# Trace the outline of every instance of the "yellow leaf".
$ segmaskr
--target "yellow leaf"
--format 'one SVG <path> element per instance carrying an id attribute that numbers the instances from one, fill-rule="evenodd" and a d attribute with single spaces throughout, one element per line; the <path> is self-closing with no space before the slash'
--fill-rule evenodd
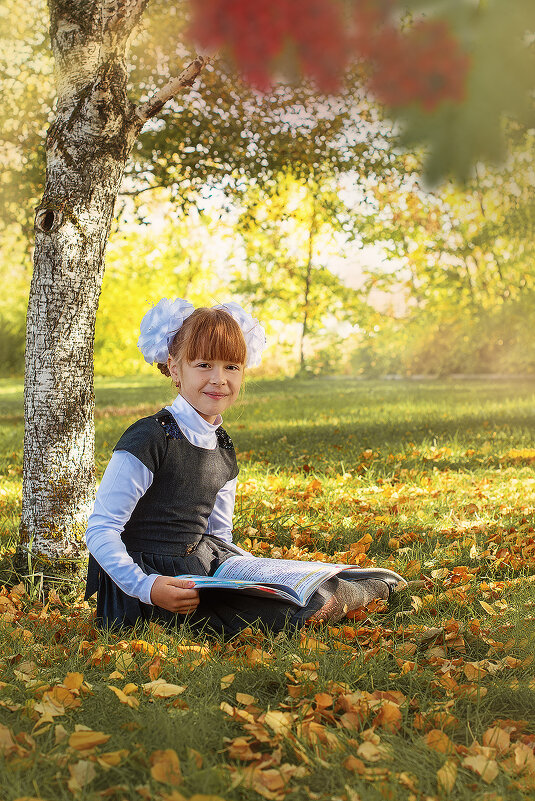
<path id="1" fill-rule="evenodd" d="M 447 760 L 441 768 L 437 772 L 437 779 L 438 789 L 446 793 L 450 793 L 455 785 L 457 776 L 457 764 L 451 760 Z"/>
<path id="2" fill-rule="evenodd" d="M 142 685 L 143 689 L 146 693 L 156 697 L 165 698 L 172 697 L 180 694 L 185 691 L 185 687 L 174 684 L 167 683 L 162 679 L 157 679 L 153 681 Z"/>
<path id="3" fill-rule="evenodd" d="M 247 705 L 254 704 L 256 699 L 251 695 L 244 693 L 237 692 L 236 695 L 236 701 L 241 704 Z"/>
<path id="4" fill-rule="evenodd" d="M 287 734 L 293 723 L 293 718 L 291 713 L 278 711 L 279 710 L 268 710 L 264 717 L 264 723 L 270 727 L 274 732 L 276 734 Z"/>
<path id="5" fill-rule="evenodd" d="M 221 678 L 220 686 L 222 690 L 228 688 L 233 682 L 235 678 L 236 673 L 231 673 Z"/>
<path id="6" fill-rule="evenodd" d="M 111 685 L 107 685 L 110 690 L 116 695 L 120 702 L 129 706 L 132 708 L 137 709 L 139 706 L 139 699 L 126 695 L 123 691 L 118 688 Z"/>
<path id="7" fill-rule="evenodd" d="M 369 762 L 376 762 L 380 760 L 384 755 L 379 747 L 373 743 L 369 741 L 365 741 L 358 746 L 357 752 L 358 756 L 365 760 Z"/>
<path id="8" fill-rule="evenodd" d="M 117 670 L 123 673 L 127 672 L 133 669 L 136 665 L 135 660 L 132 654 L 126 652 L 122 652 L 117 655 L 115 662 L 116 670 Z"/>
<path id="9" fill-rule="evenodd" d="M 76 763 L 68 765 L 70 776 L 70 778 L 67 783 L 69 790 L 75 794 L 92 781 L 96 774 L 96 770 L 92 762 L 85 760 L 81 760 Z"/>
<path id="10" fill-rule="evenodd" d="M 466 767 L 478 775 L 488 784 L 495 780 L 499 773 L 498 766 L 496 761 L 488 758 L 482 754 L 471 756 L 466 756 L 462 763 L 463 767 Z"/>
<path id="11" fill-rule="evenodd" d="M 178 755 L 173 749 L 166 749 L 164 750 L 158 750 L 153 753 L 150 758 L 151 768 L 151 775 L 157 781 L 169 784 L 173 786 L 177 786 L 183 782 Z"/>
<path id="12" fill-rule="evenodd" d="M 79 690 L 83 683 L 83 674 L 76 672 L 68 672 L 63 682 L 63 687 L 64 687 L 70 690 Z"/>
<path id="13" fill-rule="evenodd" d="M 128 683 L 123 687 L 123 692 L 125 695 L 129 695 L 138 691 L 138 685 L 134 683 Z"/>
<path id="14" fill-rule="evenodd" d="M 532 749 L 522 743 L 517 743 L 514 749 L 515 763 L 520 770 L 526 770 L 531 773 L 535 773 L 535 757 Z"/>
<path id="15" fill-rule="evenodd" d="M 57 724 L 54 729 L 55 739 L 55 743 L 56 745 L 63 741 L 68 735 L 67 731 L 62 724 Z"/>
<path id="16" fill-rule="evenodd" d="M 76 750 L 83 751 L 94 748 L 105 743 L 110 739 L 111 735 L 96 731 L 75 731 L 69 738 L 69 746 Z"/>
<path id="17" fill-rule="evenodd" d="M 119 765 L 123 758 L 127 756 L 130 752 L 126 749 L 121 749 L 111 752 L 107 752 L 102 754 L 97 757 L 97 761 L 105 770 L 115 766 Z"/>
<path id="18" fill-rule="evenodd" d="M 501 754 L 506 753 L 510 746 L 510 734 L 500 727 L 492 727 L 487 729 L 483 735 L 482 740 L 484 746 L 494 748 Z"/>
<path id="19" fill-rule="evenodd" d="M 497 614 L 496 610 L 489 604 L 484 601 L 480 600 L 479 602 L 481 606 L 487 613 L 491 615 L 496 616 Z"/>
<path id="20" fill-rule="evenodd" d="M 15 746 L 11 731 L 7 726 L 0 724 L 0 751 L 1 751 L 7 748 L 11 748 Z"/>

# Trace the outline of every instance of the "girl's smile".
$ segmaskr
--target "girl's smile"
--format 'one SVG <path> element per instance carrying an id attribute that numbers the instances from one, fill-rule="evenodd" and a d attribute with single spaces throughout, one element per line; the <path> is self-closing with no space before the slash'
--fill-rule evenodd
<path id="1" fill-rule="evenodd" d="M 237 363 L 220 360 L 206 360 L 200 359 L 189 362 L 185 360 L 179 363 L 169 356 L 168 365 L 172 377 L 179 386 L 180 395 L 208 422 L 213 424 L 218 416 L 233 404 L 239 395 L 243 377 L 243 365 Z"/>

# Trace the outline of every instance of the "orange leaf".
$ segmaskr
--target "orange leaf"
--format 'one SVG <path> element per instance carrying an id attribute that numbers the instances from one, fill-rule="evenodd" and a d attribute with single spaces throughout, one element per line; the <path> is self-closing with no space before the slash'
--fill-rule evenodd
<path id="1" fill-rule="evenodd" d="M 94 748 L 105 743 L 110 739 L 111 735 L 105 734 L 102 732 L 81 730 L 83 731 L 75 731 L 69 738 L 69 746 L 76 750 L 83 751 Z"/>
<path id="2" fill-rule="evenodd" d="M 453 753 L 454 749 L 454 745 L 448 736 L 443 731 L 436 729 L 432 729 L 423 738 L 427 747 L 440 753 L 449 754 Z"/>
<path id="3" fill-rule="evenodd" d="M 105 769 L 109 769 L 111 767 L 115 767 L 120 764 L 123 758 L 127 756 L 130 752 L 126 749 L 121 749 L 111 752 L 107 752 L 102 754 L 97 757 L 97 761 L 101 767 Z"/>
<path id="4" fill-rule="evenodd" d="M 343 766 L 346 770 L 362 775 L 366 772 L 366 768 L 364 762 L 360 759 L 350 754 L 343 762 Z"/>
<path id="5" fill-rule="evenodd" d="M 390 731 L 396 731 L 401 727 L 402 719 L 402 714 L 398 705 L 390 701 L 384 701 L 378 713 L 373 721 L 374 725 L 380 726 Z"/>
<path id="6" fill-rule="evenodd" d="M 76 672 L 68 672 L 63 682 L 63 687 L 64 687 L 70 690 L 79 690 L 83 682 L 83 674 Z"/>
<path id="7" fill-rule="evenodd" d="M 161 672 L 161 660 L 158 656 L 150 665 L 148 669 L 149 676 L 152 681 L 155 681 L 159 676 Z"/>
<path id="8" fill-rule="evenodd" d="M 118 688 L 111 685 L 107 685 L 110 690 L 116 695 L 120 702 L 129 706 L 135 709 L 139 708 L 139 699 L 126 695 L 123 691 Z"/>
<path id="9" fill-rule="evenodd" d="M 173 786 L 177 786 L 183 782 L 180 765 L 177 753 L 172 749 L 166 749 L 164 750 L 158 750 L 153 753 L 150 758 L 151 768 L 151 775 L 157 781 L 169 784 Z"/>
<path id="10" fill-rule="evenodd" d="M 314 700 L 319 708 L 326 708 L 332 705 L 333 701 L 332 695 L 325 693 L 318 693 L 314 696 Z"/>

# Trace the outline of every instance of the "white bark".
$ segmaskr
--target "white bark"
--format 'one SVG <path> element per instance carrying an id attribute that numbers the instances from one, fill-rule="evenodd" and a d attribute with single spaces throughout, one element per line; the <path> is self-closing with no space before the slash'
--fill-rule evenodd
<path id="1" fill-rule="evenodd" d="M 64 575 L 77 570 L 87 516 L 94 499 L 93 345 L 95 320 L 104 269 L 104 254 L 117 195 L 128 155 L 144 122 L 172 95 L 147 103 L 140 115 L 127 97 L 126 42 L 148 0 L 50 0 L 51 38 L 57 69 L 58 102 L 56 118 L 47 136 L 47 176 L 44 196 L 37 210 L 34 268 L 27 318 L 24 467 L 21 548 L 30 554 L 30 568 L 46 574 Z M 191 83 L 203 67 L 202 58 L 185 70 L 178 89 Z"/>

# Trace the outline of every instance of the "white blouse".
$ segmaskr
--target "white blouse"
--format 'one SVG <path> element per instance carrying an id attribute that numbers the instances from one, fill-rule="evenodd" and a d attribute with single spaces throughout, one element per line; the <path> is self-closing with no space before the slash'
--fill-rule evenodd
<path id="1" fill-rule="evenodd" d="M 115 451 L 106 469 L 97 492 L 93 511 L 89 519 L 86 535 L 87 547 L 98 563 L 121 589 L 128 595 L 139 598 L 144 603 L 151 604 L 150 593 L 157 574 L 146 575 L 129 555 L 121 538 L 121 534 L 137 503 L 152 484 L 153 474 L 141 461 L 127 451 Z M 195 446 L 212 450 L 217 447 L 216 429 L 221 425 L 222 419 L 219 415 L 213 425 L 209 423 L 179 394 L 172 405 L 167 407 L 176 420 L 183 434 Z M 206 533 L 217 537 L 228 543 L 232 543 L 232 517 L 234 508 L 237 477 L 226 483 L 217 496 L 213 510 L 209 517 Z"/>

